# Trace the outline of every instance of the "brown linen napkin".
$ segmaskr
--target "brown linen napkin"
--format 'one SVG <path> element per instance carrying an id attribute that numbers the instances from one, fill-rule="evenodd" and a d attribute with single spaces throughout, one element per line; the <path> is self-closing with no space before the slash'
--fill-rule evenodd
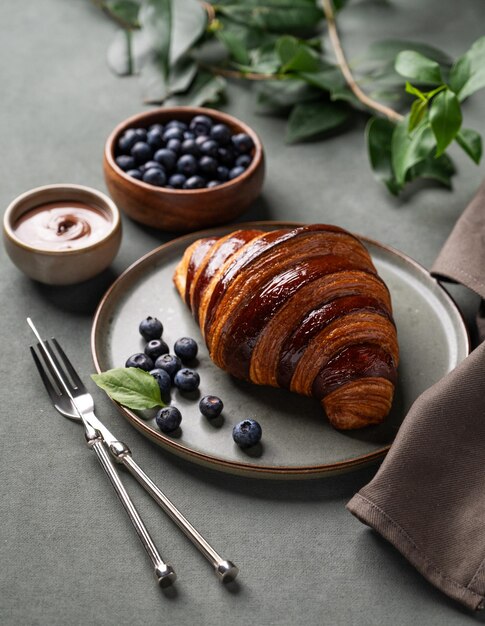
<path id="1" fill-rule="evenodd" d="M 378 532 L 389 541 L 432 583 L 446 594 L 472 609 L 480 609 L 485 607 L 485 343 L 482 343 L 454 370 L 420 396 L 410 409 L 386 458 L 373 480 L 351 499 L 347 507 L 355 516 Z M 485 298 L 485 182 L 457 223 L 432 269 L 436 276 L 463 283 Z"/>

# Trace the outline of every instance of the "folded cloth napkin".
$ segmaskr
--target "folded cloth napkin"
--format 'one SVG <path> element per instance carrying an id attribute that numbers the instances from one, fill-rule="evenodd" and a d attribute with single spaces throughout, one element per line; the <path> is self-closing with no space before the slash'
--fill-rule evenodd
<path id="1" fill-rule="evenodd" d="M 472 609 L 485 608 L 485 341 L 454 370 L 420 396 L 410 409 L 387 456 L 372 481 L 351 499 L 346 507 L 360 520 L 374 529 L 390 542 L 432 583 L 446 594 Z M 459 220 L 432 268 L 433 273 L 440 278 L 459 282 L 473 289 L 485 299 L 485 182 Z"/>

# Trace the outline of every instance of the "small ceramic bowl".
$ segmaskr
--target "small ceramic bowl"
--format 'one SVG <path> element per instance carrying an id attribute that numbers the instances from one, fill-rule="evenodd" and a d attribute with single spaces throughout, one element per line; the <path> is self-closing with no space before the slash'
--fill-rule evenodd
<path id="1" fill-rule="evenodd" d="M 260 193 L 264 177 L 264 156 L 262 144 L 256 133 L 248 126 L 234 117 L 213 109 L 190 107 L 173 107 L 154 110 L 133 116 L 124 121 L 115 128 L 106 142 L 104 156 L 104 173 L 107 187 L 116 204 L 133 220 L 165 231 L 186 232 L 197 230 L 210 226 L 226 223 L 234 219 L 247 209 Z M 254 143 L 253 159 L 250 165 L 239 177 L 215 187 L 192 190 L 169 189 L 148 184 L 128 176 L 115 162 L 117 141 L 125 130 L 131 127 L 138 128 L 146 128 L 155 123 L 165 123 L 172 119 L 176 119 L 187 122 L 199 114 L 208 115 L 217 123 L 225 123 L 234 133 L 246 133 L 251 137 Z"/>
<path id="2" fill-rule="evenodd" d="M 3 226 L 4 246 L 13 263 L 28 276 L 42 283 L 53 285 L 65 285 L 78 283 L 93 277 L 109 266 L 116 255 L 121 241 L 121 222 L 119 212 L 114 202 L 104 194 L 92 188 L 70 184 L 58 184 L 35 188 L 20 195 L 9 205 L 4 215 Z M 98 210 L 106 217 L 108 224 L 104 233 L 92 243 L 68 249 L 50 249 L 26 242 L 18 237 L 15 231 L 20 218 L 33 209 L 57 202 L 76 202 Z"/>

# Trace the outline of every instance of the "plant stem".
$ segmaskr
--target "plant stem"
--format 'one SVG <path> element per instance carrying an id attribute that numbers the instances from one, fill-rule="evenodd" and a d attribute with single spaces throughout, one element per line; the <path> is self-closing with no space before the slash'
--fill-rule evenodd
<path id="1" fill-rule="evenodd" d="M 280 80 L 280 76 L 277 74 L 270 74 L 247 72 L 242 72 L 237 70 L 233 70 L 211 65 L 199 61 L 199 66 L 213 74 L 222 76 L 228 78 L 243 79 L 256 81 L 271 80 Z"/>
<path id="2" fill-rule="evenodd" d="M 342 47 L 338 33 L 332 1 L 333 0 L 322 0 L 322 7 L 326 18 L 329 37 L 340 69 L 349 87 L 356 97 L 361 102 L 367 107 L 383 115 L 392 121 L 397 122 L 402 120 L 403 116 L 396 111 L 371 98 L 360 89 L 351 72 Z"/>

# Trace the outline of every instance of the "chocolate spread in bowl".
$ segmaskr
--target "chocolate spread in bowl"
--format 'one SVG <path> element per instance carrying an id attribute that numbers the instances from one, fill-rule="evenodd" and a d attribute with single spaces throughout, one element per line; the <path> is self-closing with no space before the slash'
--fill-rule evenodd
<path id="1" fill-rule="evenodd" d="M 49 250 L 66 250 L 84 247 L 102 239 L 111 227 L 111 223 L 106 213 L 99 209 L 84 203 L 75 201 L 66 201 L 43 204 L 28 211 L 18 219 L 14 226 L 14 232 L 18 239 L 32 246 Z"/>

